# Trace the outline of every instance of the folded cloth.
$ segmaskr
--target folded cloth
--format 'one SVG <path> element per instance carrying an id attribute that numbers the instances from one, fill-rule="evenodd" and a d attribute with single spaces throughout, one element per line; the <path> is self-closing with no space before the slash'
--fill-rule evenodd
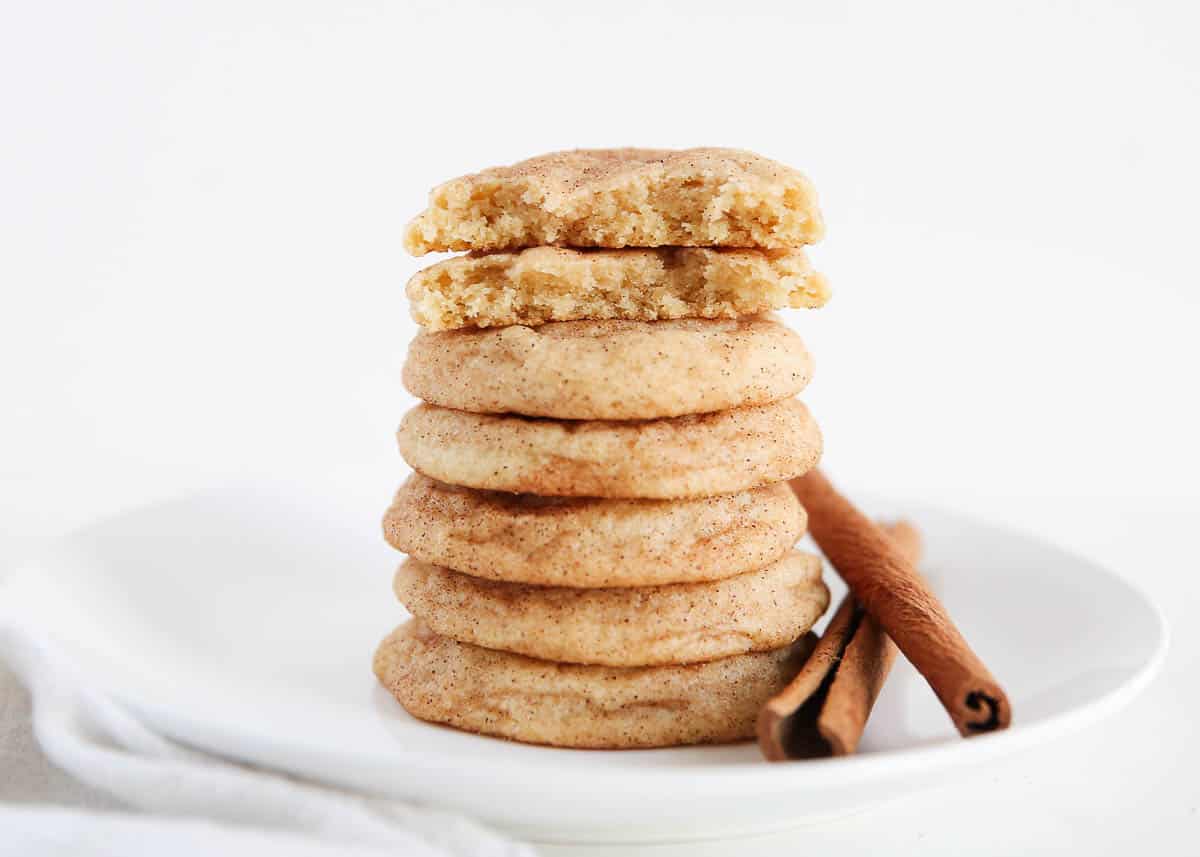
<path id="1" fill-rule="evenodd" d="M 154 817 L 42 807 L 0 807 L 0 855 L 72 854 L 80 857 L 140 853 L 186 855 L 215 853 L 269 855 L 404 855 L 408 857 L 534 857 L 531 846 L 513 842 L 461 816 L 393 801 L 370 798 L 219 759 L 182 746 L 158 734 L 100 691 L 35 628 L 0 609 L 0 658 L 10 666 L 32 695 L 34 733 L 45 755 L 74 778 Z"/>

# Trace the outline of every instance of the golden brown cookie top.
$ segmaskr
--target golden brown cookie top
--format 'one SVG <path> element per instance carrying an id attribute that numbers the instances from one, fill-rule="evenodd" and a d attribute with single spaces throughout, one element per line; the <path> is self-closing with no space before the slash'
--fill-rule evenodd
<path id="1" fill-rule="evenodd" d="M 818 462 L 823 444 L 820 432 L 806 407 L 798 399 L 786 399 L 769 404 L 666 419 L 633 421 L 562 420 L 479 414 L 421 403 L 406 414 L 396 435 L 402 455 L 413 469 L 437 481 L 479 489 L 557 496 L 663 499 L 700 497 L 739 492 L 792 478 L 810 470 Z"/>
<path id="2" fill-rule="evenodd" d="M 790 646 L 680 666 L 614 667 L 557 663 L 459 642 L 434 632 L 417 619 L 398 627 L 378 647 L 372 667 L 380 682 L 412 716 L 470 731 L 538 744 L 587 748 L 626 748 L 726 742 L 753 737 L 758 712 L 764 703 L 787 685 L 811 651 L 813 636 L 805 636 Z"/>
<path id="3" fill-rule="evenodd" d="M 725 246 L 775 249 L 813 243 L 823 236 L 823 224 L 812 186 L 803 173 L 745 150 L 714 148 L 678 150 L 625 148 L 573 150 L 546 154 L 509 166 L 492 168 L 446 182 L 432 190 L 428 209 L 408 224 L 404 244 L 416 256 L 433 251 L 464 250 L 490 251 L 540 245 L 591 247 Z"/>
<path id="4" fill-rule="evenodd" d="M 580 149 L 557 151 L 534 157 L 506 166 L 487 168 L 476 176 L 510 179 L 527 179 L 564 192 L 613 182 L 614 178 L 649 169 L 701 171 L 711 170 L 733 176 L 739 173 L 759 175 L 773 179 L 783 173 L 799 174 L 793 170 L 749 151 L 730 148 L 706 147 L 679 150 L 675 149 L 624 147 L 607 149 Z"/>
<path id="5" fill-rule="evenodd" d="M 813 374 L 813 361 L 799 336 L 772 317 L 755 316 L 731 320 L 684 319 L 650 322 L 615 320 L 556 322 L 536 327 L 519 326 L 423 333 L 413 338 L 403 372 L 405 387 L 420 399 L 445 407 L 480 413 L 511 413 L 567 419 L 650 419 L 706 413 L 781 400 L 801 392 Z"/>
<path id="6" fill-rule="evenodd" d="M 400 488 L 382 521 L 385 538 L 392 546 L 418 560 L 455 569 L 479 578 L 553 586 L 582 587 L 639 587 L 721 579 L 766 567 L 784 555 L 804 533 L 807 515 L 786 483 L 776 483 L 748 491 L 687 500 L 625 500 L 552 497 L 470 489 L 438 482 L 414 472 Z"/>
<path id="7" fill-rule="evenodd" d="M 827 608 L 830 594 L 821 577 L 821 561 L 816 555 L 793 551 L 765 568 L 721 580 L 642 587 L 580 589 L 485 580 L 409 558 L 399 569 L 394 580 L 394 592 L 407 610 L 438 633 L 459 641 L 556 662 L 631 667 L 696 663 L 789 645 L 809 630 Z"/>

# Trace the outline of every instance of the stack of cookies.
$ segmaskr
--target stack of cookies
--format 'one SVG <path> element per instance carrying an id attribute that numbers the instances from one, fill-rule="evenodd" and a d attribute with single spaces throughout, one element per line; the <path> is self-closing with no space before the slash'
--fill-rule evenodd
<path id="1" fill-rule="evenodd" d="M 747 152 L 719 149 L 676 151 L 624 149 L 556 153 L 454 180 L 432 191 L 429 208 L 409 225 L 405 241 L 411 252 L 470 251 L 420 271 L 407 286 L 414 317 L 424 328 L 411 345 L 404 371 L 405 386 L 424 401 L 405 416 L 398 434 L 401 452 L 415 472 L 400 489 L 383 522 L 386 540 L 409 556 L 395 576 L 394 591 L 414 618 L 382 641 L 373 664 L 380 682 L 416 717 L 490 735 L 556 746 L 618 748 L 729 741 L 752 737 L 760 706 L 790 680 L 812 647 L 810 629 L 829 604 L 818 557 L 792 550 L 806 525 L 805 512 L 785 482 L 815 466 L 822 447 L 818 428 L 796 395 L 810 379 L 813 363 L 798 336 L 768 313 L 777 307 L 818 307 L 829 297 L 825 280 L 811 269 L 801 246 L 819 239 L 823 227 L 810 184 L 796 171 Z"/>

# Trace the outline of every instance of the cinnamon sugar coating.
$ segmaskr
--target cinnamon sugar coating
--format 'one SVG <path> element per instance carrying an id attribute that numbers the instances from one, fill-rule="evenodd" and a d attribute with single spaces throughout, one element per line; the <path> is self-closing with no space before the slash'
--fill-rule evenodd
<path id="1" fill-rule="evenodd" d="M 406 414 L 396 435 L 402 456 L 416 471 L 441 482 L 482 489 L 557 496 L 670 499 L 738 492 L 789 479 L 808 471 L 819 460 L 822 444 L 820 432 L 804 404 L 793 398 L 766 405 L 737 408 L 715 413 L 645 421 L 566 421 L 468 413 L 421 403 Z"/>
<path id="2" fill-rule="evenodd" d="M 394 577 L 394 592 L 410 613 L 439 634 L 463 642 L 559 662 L 616 666 L 646 666 L 695 663 L 750 652 L 771 650 L 789 644 L 807 632 L 828 607 L 829 591 L 821 579 L 821 560 L 813 554 L 792 552 L 765 568 L 714 582 L 689 583 L 633 588 L 580 589 L 487 581 L 409 558 Z"/>
<path id="3" fill-rule="evenodd" d="M 790 681 L 813 646 L 811 634 L 785 648 L 681 666 L 625 667 L 561 664 L 458 642 L 436 634 L 416 620 L 400 626 L 379 645 L 374 658 L 374 671 L 381 684 L 415 717 L 470 731 L 532 743 L 565 747 L 618 749 L 737 741 L 753 737 L 759 708 Z"/>
<path id="4" fill-rule="evenodd" d="M 536 327 L 516 325 L 503 328 L 422 333 L 412 340 L 403 372 L 405 385 L 412 394 L 434 405 L 482 413 L 512 413 L 568 419 L 650 419 L 696 414 L 772 402 L 795 395 L 806 386 L 813 372 L 813 360 L 797 333 L 770 316 L 733 320 L 685 319 L 659 322 L 599 321 L 556 322 Z"/>
<path id="5" fill-rule="evenodd" d="M 398 491 L 382 522 L 385 539 L 394 547 L 419 560 L 490 580 L 572 587 L 625 587 L 714 580 L 762 568 L 781 558 L 804 533 L 806 513 L 786 484 L 775 484 L 744 492 L 684 500 L 627 500 L 551 497 L 461 488 L 412 474 Z"/>

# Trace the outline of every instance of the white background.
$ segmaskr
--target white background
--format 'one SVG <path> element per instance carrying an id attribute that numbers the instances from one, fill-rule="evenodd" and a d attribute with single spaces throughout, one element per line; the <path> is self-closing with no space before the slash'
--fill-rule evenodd
<path id="1" fill-rule="evenodd" d="M 409 402 L 398 375 L 412 327 L 402 296 L 405 278 L 424 263 L 403 256 L 399 232 L 436 181 L 560 147 L 729 145 L 753 149 L 805 170 L 820 189 L 830 237 L 810 254 L 836 290 L 827 309 L 789 315 L 819 360 L 808 398 L 827 436 L 826 467 L 846 486 L 933 502 L 1033 530 L 1114 566 L 1165 602 L 1177 633 L 1165 677 L 1125 716 L 1047 753 L 859 819 L 770 840 L 712 847 L 711 853 L 825 846 L 865 852 L 892 847 L 1106 851 L 1136 845 L 1178 852 L 1197 822 L 1195 710 L 1197 654 L 1196 514 L 1200 512 L 1197 387 L 1200 65 L 1195 7 L 1185 3 L 288 3 L 4 3 L 0 42 L 0 563 L 16 559 L 39 541 L 102 514 L 242 475 L 273 474 L 378 498 L 381 509 L 403 470 L 391 432 Z"/>

